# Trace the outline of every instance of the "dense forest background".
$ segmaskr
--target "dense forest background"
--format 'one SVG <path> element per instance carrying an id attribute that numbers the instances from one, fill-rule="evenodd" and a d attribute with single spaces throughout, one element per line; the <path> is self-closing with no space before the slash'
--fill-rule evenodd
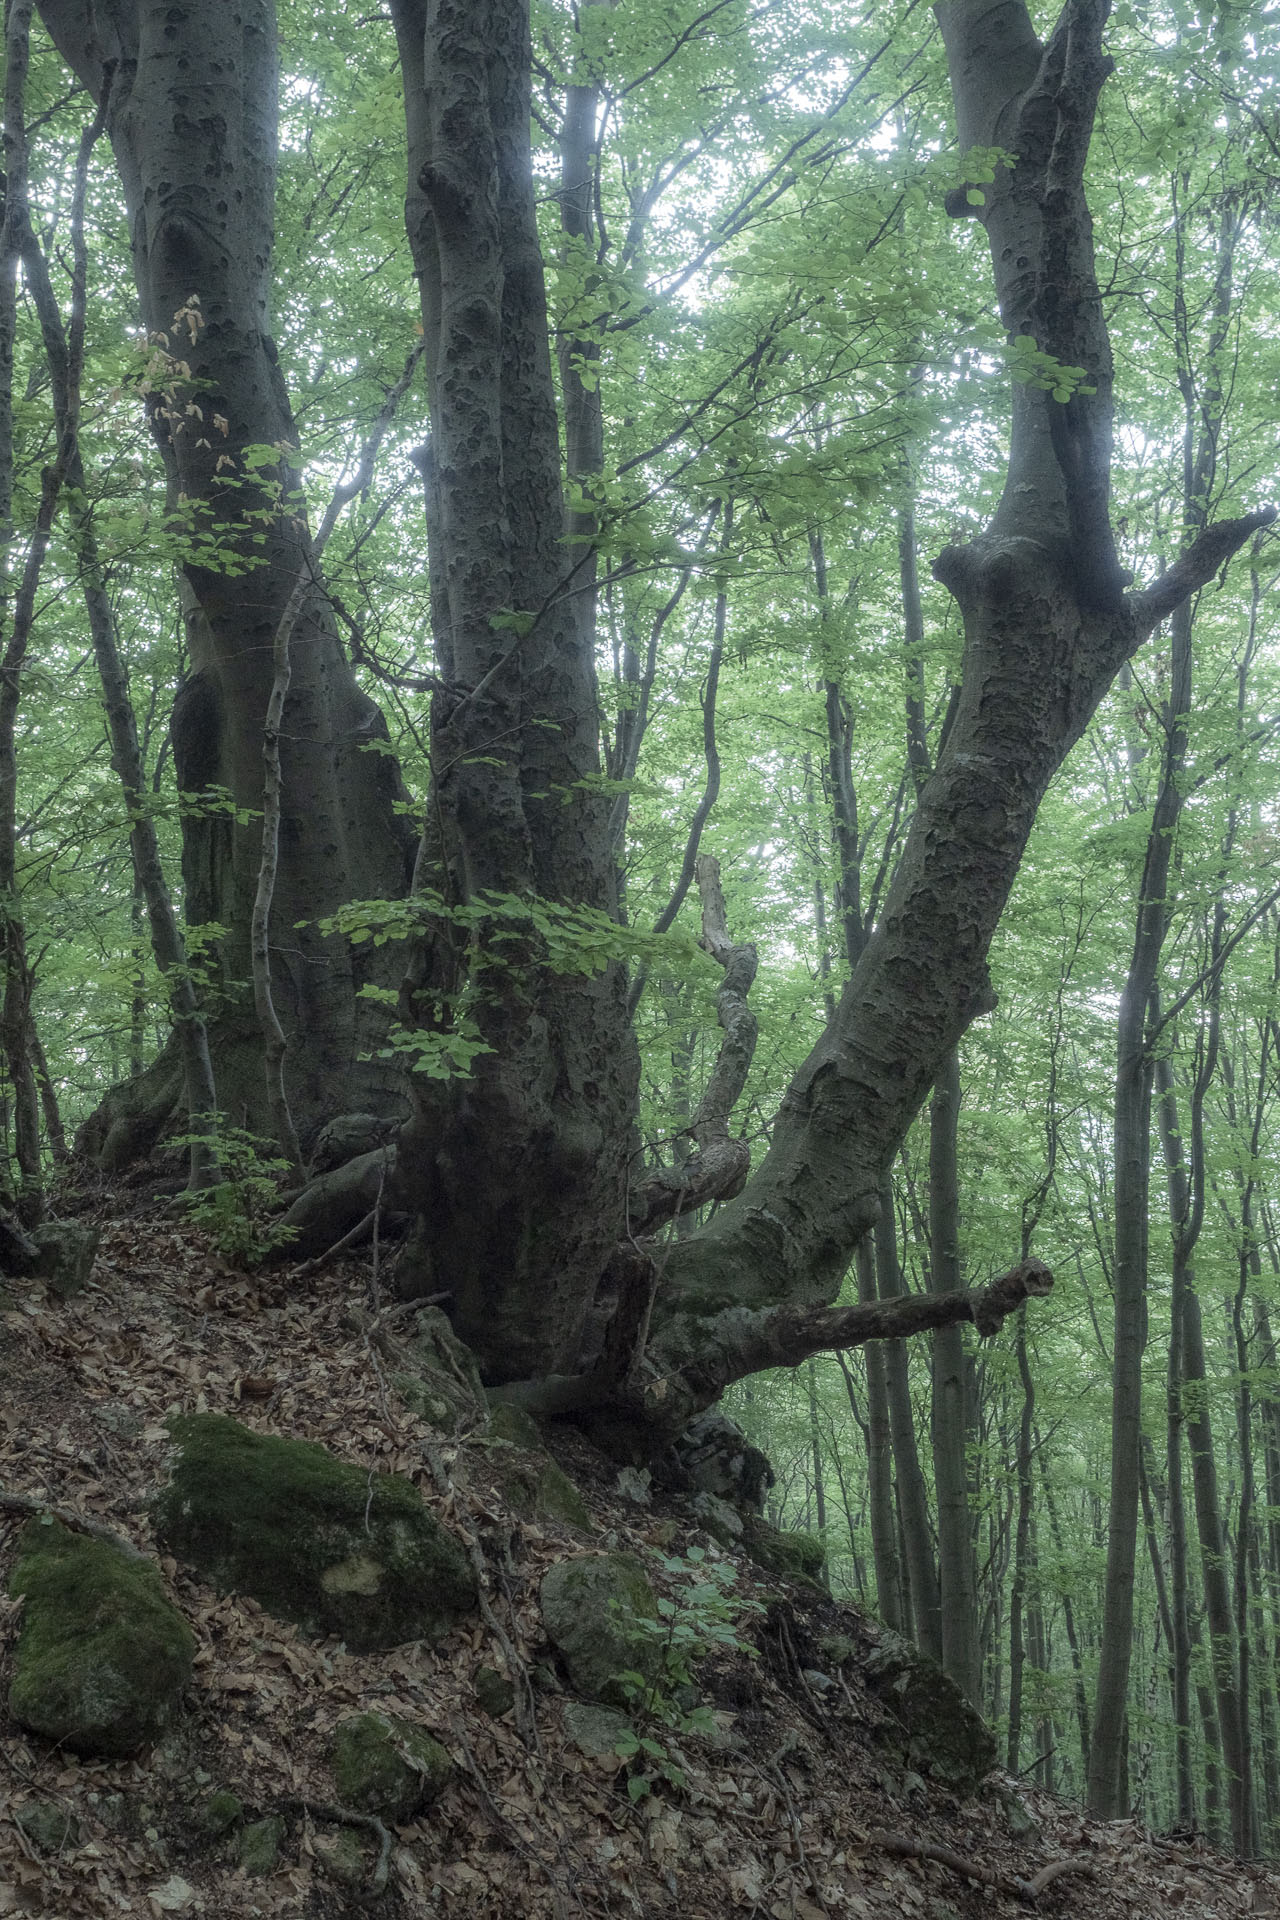
<path id="1" fill-rule="evenodd" d="M 823 1534 L 830 1581 L 933 1651 L 999 1726 L 1011 1771 L 1084 1795 L 1106 1609 L 1127 1576 L 1135 1587 L 1119 1797 L 1159 1824 L 1199 1822 L 1243 1852 L 1280 1847 L 1280 1260 L 1275 1104 L 1280 1097 L 1280 662 L 1275 599 L 1280 543 L 1265 525 L 1127 663 L 1046 797 L 990 957 L 994 1003 L 970 1026 L 898 1158 L 845 1286 L 850 1300 L 982 1284 L 1033 1255 L 1054 1271 L 1054 1295 L 981 1343 L 970 1328 L 828 1354 L 734 1385 L 725 1403 L 775 1464 L 774 1516 Z M 679 1163 L 721 1052 L 723 974 L 699 946 L 698 854 L 718 861 L 727 934 L 759 951 L 750 999 L 760 1030 L 732 1127 L 758 1160 L 783 1093 L 823 1028 L 876 920 L 953 707 L 963 626 L 929 561 L 987 525 L 1003 484 L 1013 393 L 1030 388 L 1065 408 L 1084 376 L 1001 329 L 979 225 L 950 217 L 1012 163 L 1002 150 L 957 152 L 942 41 L 923 7 L 598 3 L 533 11 L 534 175 L 561 391 L 580 425 L 598 394 L 600 444 L 569 447 L 579 541 L 598 571 L 601 776 L 620 859 L 647 1163 Z M 141 818 L 173 897 L 180 897 L 180 829 L 236 806 L 219 784 L 180 784 L 168 724 L 189 664 L 184 568 L 234 581 L 253 561 L 211 538 L 155 452 L 156 416 L 217 452 L 224 428 L 182 369 L 205 324 L 197 287 L 163 335 L 142 325 L 118 180 L 94 108 L 35 20 L 20 94 L 31 221 L 75 376 L 79 466 L 67 469 L 57 361 L 37 270 L 12 212 L 4 233 L 12 326 L 3 333 L 6 579 L 0 674 L 0 877 L 6 921 L 6 1138 L 18 1197 L 46 1181 L 111 1086 L 145 1072 L 167 1044 L 176 978 L 216 1013 L 221 929 L 195 918 L 181 963 L 159 946 Z M 1274 6 L 1151 4 L 1116 9 L 1087 180 L 1117 390 L 1112 512 L 1124 568 L 1149 580 L 1206 524 L 1276 496 L 1280 17 Z M 305 502 L 284 491 L 246 511 L 323 528 L 326 592 L 358 677 L 385 715 L 415 834 L 429 787 L 432 605 L 422 516 L 428 428 L 418 296 L 404 228 L 405 148 L 396 39 L 388 16 L 282 0 L 272 336 L 299 439 Z M 1140 1534 L 1131 1576 L 1107 1561 L 1114 1421 L 1139 1422 Z M 393 1028 L 380 1044 L 436 1076 L 469 1071 L 465 1022 L 442 1053 Z M 1116 1368 L 1116 1278 L 1140 1304 L 1125 1334 L 1135 1371 Z M 32 12 L 9 0 L 8 168 L 12 179 L 15 36 Z M 119 744 L 127 689 L 143 781 L 132 791 Z M 38 1163 L 15 1131 L 25 1099 L 42 1108 Z M 389 929 L 372 909 L 346 931 L 381 942 Z M 259 1121 L 226 1102 L 224 1131 Z"/>

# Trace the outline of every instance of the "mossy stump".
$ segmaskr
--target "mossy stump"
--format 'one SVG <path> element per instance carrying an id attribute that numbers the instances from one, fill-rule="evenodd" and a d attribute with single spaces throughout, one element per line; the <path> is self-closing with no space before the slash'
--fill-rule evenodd
<path id="1" fill-rule="evenodd" d="M 477 1602 L 474 1574 L 462 1550 L 405 1478 L 355 1468 L 312 1443 L 259 1435 L 228 1418 L 204 1414 L 170 1421 L 179 1452 L 170 1483 L 155 1503 L 157 1539 L 221 1591 L 250 1594 L 270 1613 L 311 1631 L 338 1635 L 355 1651 L 379 1650 L 417 1639 L 438 1640 Z"/>

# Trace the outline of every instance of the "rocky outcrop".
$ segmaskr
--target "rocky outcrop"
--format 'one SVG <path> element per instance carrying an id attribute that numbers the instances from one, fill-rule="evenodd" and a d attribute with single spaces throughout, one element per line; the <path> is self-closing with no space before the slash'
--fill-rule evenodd
<path id="1" fill-rule="evenodd" d="M 869 1690 L 890 1711 L 889 1738 L 902 1743 L 907 1764 L 963 1797 L 976 1792 L 983 1778 L 996 1765 L 996 1742 L 988 1726 L 951 1679 L 935 1663 L 902 1637 L 883 1628 L 869 1654 L 862 1655 L 862 1671 Z"/>

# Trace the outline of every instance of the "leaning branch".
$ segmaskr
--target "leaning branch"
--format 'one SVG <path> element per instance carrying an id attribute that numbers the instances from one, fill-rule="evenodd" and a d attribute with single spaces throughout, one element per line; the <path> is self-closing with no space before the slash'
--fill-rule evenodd
<path id="1" fill-rule="evenodd" d="M 1006 1318 L 1028 1298 L 1046 1296 L 1053 1287 L 1053 1275 L 1043 1263 L 1032 1256 L 982 1289 L 931 1295 L 912 1295 L 846 1306 L 777 1307 L 744 1314 L 733 1308 L 711 1320 L 705 1352 L 682 1369 L 686 1382 L 696 1390 L 723 1386 L 765 1368 L 793 1368 L 818 1353 L 843 1350 L 875 1340 L 905 1337 L 970 1320 L 984 1337 L 996 1333 Z"/>
<path id="2" fill-rule="evenodd" d="M 1272 525 L 1277 517 L 1277 507 L 1269 505 L 1241 518 L 1219 521 L 1205 528 L 1187 550 L 1147 588 L 1129 595 L 1126 603 L 1143 638 L 1191 595 L 1208 582 L 1260 528 Z"/>
<path id="3" fill-rule="evenodd" d="M 934 1295 L 913 1295 L 843 1307 L 781 1307 L 756 1311 L 732 1308 L 698 1321 L 693 1352 L 665 1374 L 650 1373 L 639 1389 L 640 1404 L 631 1405 L 615 1374 L 600 1369 L 584 1374 L 507 1383 L 491 1391 L 491 1397 L 518 1405 L 535 1417 L 562 1418 L 607 1405 L 631 1415 L 638 1423 L 676 1432 L 732 1382 L 768 1368 L 793 1368 L 818 1353 L 844 1350 L 875 1340 L 906 1337 L 957 1323 L 972 1322 L 983 1337 L 991 1336 L 1027 1298 L 1048 1296 L 1054 1284 L 1049 1268 L 1032 1256 L 982 1289 Z"/>

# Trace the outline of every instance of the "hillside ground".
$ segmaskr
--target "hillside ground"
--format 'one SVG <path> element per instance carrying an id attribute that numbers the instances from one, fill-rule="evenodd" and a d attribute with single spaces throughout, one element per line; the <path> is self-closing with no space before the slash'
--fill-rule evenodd
<path id="1" fill-rule="evenodd" d="M 487 1609 L 442 1643 L 355 1657 L 336 1641 L 314 1643 L 240 1596 L 220 1596 L 166 1557 L 162 1573 L 198 1638 L 195 1680 L 179 1726 L 136 1762 L 81 1761 L 26 1735 L 3 1711 L 20 1610 L 0 1598 L 0 1912 L 59 1920 L 184 1913 L 205 1920 L 358 1914 L 506 1919 L 879 1920 L 995 1920 L 1034 1910 L 1088 1920 L 1280 1914 L 1280 1870 L 1233 1864 L 1200 1844 L 1157 1838 L 1130 1821 L 1105 1825 L 997 1773 L 978 1797 L 961 1802 L 909 1766 L 891 1713 L 861 1685 L 856 1663 L 824 1677 L 818 1641 L 834 1629 L 871 1648 L 877 1628 L 807 1589 L 738 1565 L 733 1593 L 760 1603 L 737 1630 L 757 1651 L 717 1650 L 699 1675 L 718 1720 L 716 1742 L 655 1731 L 684 1780 L 632 1801 L 622 1761 L 584 1753 L 564 1729 L 566 1698 L 541 1631 L 537 1584 L 553 1559 L 603 1544 L 657 1557 L 716 1551 L 682 1498 L 649 1491 L 569 1433 L 550 1443 L 588 1502 L 594 1535 L 520 1516 L 505 1503 L 498 1452 L 466 1438 L 447 1442 L 401 1405 L 369 1328 L 388 1296 L 367 1252 L 303 1274 L 238 1272 L 189 1227 L 146 1205 L 136 1217 L 108 1217 L 90 1286 L 64 1303 L 33 1281 L 4 1282 L 0 1357 L 0 1596 L 25 1518 L 10 1497 L 25 1496 L 106 1527 L 153 1551 L 148 1506 L 166 1471 L 170 1412 L 225 1411 L 259 1430 L 317 1440 L 352 1462 L 409 1476 L 487 1569 Z M 376 1707 L 425 1725 L 451 1752 L 455 1782 L 416 1823 L 396 1831 L 386 1892 L 373 1899 L 338 1882 L 329 1863 L 334 1824 L 311 1809 L 332 1801 L 328 1739 L 341 1716 Z M 287 1825 L 277 1870 L 255 1879 L 196 1832 L 195 1808 L 218 1788 L 236 1793 L 251 1819 L 280 1811 Z M 534 1727 L 485 1715 L 472 1688 L 477 1670 L 514 1665 L 534 1707 Z M 56 1803 L 73 1820 L 61 1852 L 39 1852 L 17 1820 L 31 1800 Z"/>

